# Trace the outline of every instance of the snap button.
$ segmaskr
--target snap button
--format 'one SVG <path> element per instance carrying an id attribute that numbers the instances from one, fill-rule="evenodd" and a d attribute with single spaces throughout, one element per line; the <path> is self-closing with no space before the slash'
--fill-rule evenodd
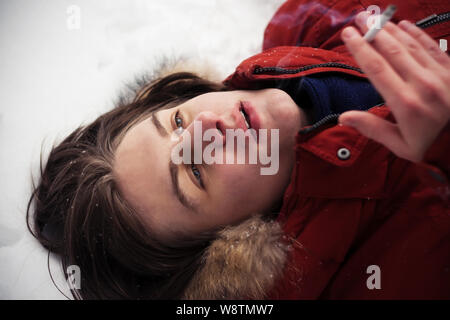
<path id="1" fill-rule="evenodd" d="M 346 148 L 341 148 L 337 151 L 337 155 L 340 160 L 347 160 L 350 156 L 351 155 L 350 151 Z"/>

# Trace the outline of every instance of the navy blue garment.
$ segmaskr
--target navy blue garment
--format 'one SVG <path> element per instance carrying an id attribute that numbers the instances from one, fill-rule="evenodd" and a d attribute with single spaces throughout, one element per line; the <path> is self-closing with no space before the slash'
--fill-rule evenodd
<path id="1" fill-rule="evenodd" d="M 320 120 L 329 114 L 340 113 L 351 110 L 366 110 L 378 104 L 383 103 L 383 99 L 368 80 L 360 79 L 356 77 L 332 73 L 323 73 L 304 77 L 289 79 L 283 79 L 277 82 L 277 87 L 288 93 L 298 106 L 305 110 L 312 124 Z"/>

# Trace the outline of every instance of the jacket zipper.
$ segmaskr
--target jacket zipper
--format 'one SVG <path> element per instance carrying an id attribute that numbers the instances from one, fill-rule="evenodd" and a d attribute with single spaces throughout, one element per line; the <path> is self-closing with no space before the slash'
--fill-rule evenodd
<path id="1" fill-rule="evenodd" d="M 253 73 L 256 74 L 264 73 L 281 74 L 293 74 L 308 70 L 315 68 L 326 67 L 337 67 L 341 68 L 354 70 L 362 74 L 364 73 L 361 69 L 343 64 L 341 63 L 331 62 L 327 63 L 311 65 L 295 69 L 287 69 L 279 67 L 258 67 L 254 69 Z M 312 125 L 304 129 L 299 130 L 299 133 L 304 134 L 308 133 L 316 129 L 324 124 L 332 121 L 336 121 L 336 122 L 341 113 L 334 113 L 326 116 Z M 385 103 L 381 103 L 373 107 L 379 106 Z"/>
<path id="2" fill-rule="evenodd" d="M 258 67 L 252 72 L 255 74 L 267 73 L 278 74 L 293 74 L 309 70 L 314 68 L 327 67 L 334 67 L 352 70 L 356 71 L 362 74 L 365 73 L 359 68 L 340 63 L 331 62 L 327 63 L 311 65 L 295 69 L 287 69 L 279 67 Z M 423 29 L 430 27 L 437 24 L 445 22 L 450 20 L 450 12 L 445 12 L 447 13 L 434 14 L 423 19 L 415 23 L 419 27 Z"/>
<path id="3" fill-rule="evenodd" d="M 331 62 L 327 63 L 311 65 L 295 69 L 287 69 L 279 67 L 259 67 L 254 69 L 253 73 L 256 74 L 264 73 L 281 74 L 293 74 L 307 70 L 315 68 L 326 67 L 336 67 L 354 70 L 359 72 L 363 74 L 363 71 L 361 69 L 343 64 L 341 63 Z M 326 116 L 312 125 L 306 128 L 299 130 L 299 133 L 304 134 L 308 133 L 327 123 L 334 121 L 336 122 L 341 113 L 334 113 Z M 385 104 L 383 103 L 374 106 L 373 107 L 379 106 Z"/>
<path id="4" fill-rule="evenodd" d="M 334 113 L 326 116 L 312 125 L 303 129 L 300 129 L 299 132 L 301 134 L 306 134 L 314 130 L 327 123 L 336 122 L 337 124 L 337 121 L 341 113 Z M 368 110 L 372 108 L 381 106 L 385 104 L 385 102 L 378 104 L 371 107 Z"/>
<path id="5" fill-rule="evenodd" d="M 427 17 L 415 23 L 418 27 L 422 28 L 422 29 L 430 27 L 436 24 L 442 23 L 450 20 L 450 12 L 445 12 L 447 13 L 438 14 L 434 14 Z"/>
<path id="6" fill-rule="evenodd" d="M 359 68 L 340 63 L 331 62 L 329 63 L 325 63 L 306 66 L 300 68 L 294 69 L 287 69 L 280 67 L 258 67 L 254 69 L 253 74 L 272 73 L 273 75 L 280 74 L 293 74 L 298 73 L 316 68 L 330 67 L 334 67 L 352 70 L 356 71 L 364 75 L 364 72 Z M 445 22 L 450 20 L 450 12 L 439 14 L 434 14 L 427 17 L 415 23 L 419 27 L 423 29 L 430 27 L 437 24 Z M 326 116 L 312 125 L 304 129 L 299 130 L 299 133 L 304 134 L 308 133 L 327 123 L 336 122 L 340 115 L 340 113 L 334 113 Z M 384 105 L 384 102 L 379 104 L 372 107 L 371 108 L 379 106 Z"/>
<path id="7" fill-rule="evenodd" d="M 276 74 L 293 74 L 305 71 L 316 68 L 327 67 L 333 67 L 347 69 L 356 71 L 362 74 L 365 73 L 359 68 L 340 63 L 332 62 L 328 62 L 330 63 L 325 63 L 306 66 L 300 68 L 294 69 L 287 69 L 280 67 L 258 67 L 254 69 L 253 74 L 269 73 Z"/>
<path id="8" fill-rule="evenodd" d="M 327 123 L 329 123 L 332 121 L 336 121 L 337 123 L 337 120 L 340 115 L 340 113 L 334 113 L 326 116 L 320 120 L 316 122 L 312 125 L 303 129 L 300 129 L 299 132 L 301 134 L 306 134 L 310 132 Z"/>

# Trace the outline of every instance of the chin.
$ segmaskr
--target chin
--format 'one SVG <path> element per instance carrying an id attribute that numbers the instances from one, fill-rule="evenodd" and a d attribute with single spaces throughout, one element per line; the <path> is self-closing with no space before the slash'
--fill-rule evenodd
<path id="1" fill-rule="evenodd" d="M 277 106 L 273 110 L 274 119 L 278 128 L 294 128 L 296 123 L 300 123 L 300 112 L 299 108 L 296 104 L 288 94 L 282 90 L 278 89 L 271 89 L 275 90 L 272 94 L 270 101 L 271 106 Z"/>

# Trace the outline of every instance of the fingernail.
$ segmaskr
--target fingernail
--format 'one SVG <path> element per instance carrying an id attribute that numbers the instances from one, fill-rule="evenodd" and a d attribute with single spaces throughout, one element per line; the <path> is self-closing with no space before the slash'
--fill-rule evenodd
<path id="1" fill-rule="evenodd" d="M 339 123 L 343 125 L 353 127 L 354 125 L 353 121 L 350 119 L 345 118 L 343 119 L 339 119 Z"/>
<path id="2" fill-rule="evenodd" d="M 358 13 L 355 20 L 356 22 L 359 26 L 363 26 L 366 22 L 368 15 L 366 11 L 365 11 Z"/>
<path id="3" fill-rule="evenodd" d="M 356 29 L 352 27 L 348 27 L 343 30 L 342 35 L 343 39 L 348 40 L 356 36 L 357 34 Z"/>

